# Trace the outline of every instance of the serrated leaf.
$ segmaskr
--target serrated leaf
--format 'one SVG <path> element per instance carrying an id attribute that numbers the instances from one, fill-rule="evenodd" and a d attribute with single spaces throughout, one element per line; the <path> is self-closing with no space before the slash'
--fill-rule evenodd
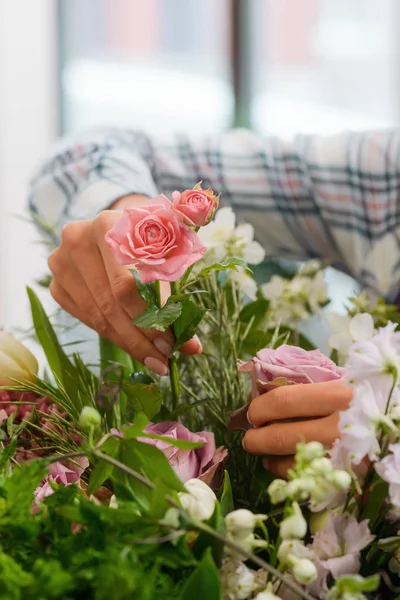
<path id="1" fill-rule="evenodd" d="M 202 269 L 199 274 L 199 278 L 207 277 L 211 271 L 220 271 L 233 270 L 238 271 L 237 267 L 241 267 L 245 269 L 248 273 L 252 274 L 252 270 L 248 266 L 246 262 L 242 259 L 236 258 L 231 258 L 223 263 L 215 263 L 209 266 Z"/>
<path id="2" fill-rule="evenodd" d="M 180 302 L 177 303 L 167 302 L 161 309 L 154 306 L 147 309 L 140 315 L 136 316 L 132 321 L 132 324 L 143 329 L 156 329 L 160 331 L 164 331 L 173 323 L 174 323 L 181 313 L 182 307 Z"/>
<path id="3" fill-rule="evenodd" d="M 175 348 L 178 348 L 193 337 L 199 324 L 205 313 L 205 311 L 201 310 L 195 303 L 190 300 L 182 300 L 180 303 L 182 308 L 179 316 L 174 323 Z"/>
<path id="4" fill-rule="evenodd" d="M 204 555 L 200 563 L 194 572 L 192 573 L 184 586 L 178 600 L 221 600 L 222 598 L 221 587 L 217 569 L 211 555 L 211 551 L 209 548 Z"/>
<path id="5" fill-rule="evenodd" d="M 124 382 L 122 388 L 128 399 L 128 403 L 132 403 L 133 410 L 137 413 L 143 412 L 150 421 L 160 410 L 162 401 L 162 395 L 160 390 L 156 384 L 149 384 L 151 385 L 133 382 Z"/>
<path id="6" fill-rule="evenodd" d="M 134 277 L 136 282 L 136 286 L 139 293 L 143 300 L 145 300 L 149 307 L 158 307 L 158 300 L 154 282 L 152 282 L 147 284 L 143 284 L 137 271 L 130 269 L 130 271 Z"/>

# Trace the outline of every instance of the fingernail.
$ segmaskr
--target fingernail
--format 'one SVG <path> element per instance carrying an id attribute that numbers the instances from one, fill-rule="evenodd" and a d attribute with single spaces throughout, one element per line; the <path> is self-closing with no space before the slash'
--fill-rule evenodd
<path id="1" fill-rule="evenodd" d="M 242 446 L 245 451 L 246 449 L 245 436 L 243 436 L 242 441 Z"/>
<path id="2" fill-rule="evenodd" d="M 173 349 L 171 344 L 166 340 L 162 338 L 155 338 L 153 341 L 154 346 L 158 349 L 160 353 L 161 353 L 168 358 L 172 357 L 173 353 Z"/>
<path id="3" fill-rule="evenodd" d="M 168 375 L 169 371 L 167 366 L 158 359 L 153 357 L 147 357 L 144 361 L 145 366 L 155 373 L 156 374 L 160 376 L 164 376 Z"/>
<path id="4" fill-rule="evenodd" d="M 196 342 L 197 346 L 197 353 L 201 353 L 203 348 L 199 338 L 197 334 L 191 339 Z"/>
<path id="5" fill-rule="evenodd" d="M 253 424 L 250 418 L 249 414 L 249 410 L 248 408 L 246 415 L 247 420 L 250 425 L 254 425 Z"/>

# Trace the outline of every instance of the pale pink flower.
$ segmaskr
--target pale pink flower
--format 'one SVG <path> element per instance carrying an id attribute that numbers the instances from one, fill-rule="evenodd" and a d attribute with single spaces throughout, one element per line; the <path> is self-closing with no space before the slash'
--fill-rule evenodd
<path id="1" fill-rule="evenodd" d="M 336 444 L 333 453 L 334 460 L 337 464 L 340 455 L 342 460 L 347 454 L 351 463 L 358 466 L 365 457 L 375 461 L 379 456 L 380 450 L 378 435 L 382 424 L 394 430 L 394 426 L 389 417 L 385 415 L 385 408 L 388 396 L 383 391 L 378 389 L 374 390 L 368 380 L 361 385 L 355 387 L 353 398 L 348 409 L 339 413 L 339 429 L 342 437 Z"/>
<path id="2" fill-rule="evenodd" d="M 178 280 L 191 265 L 201 259 L 206 250 L 197 234 L 186 226 L 172 209 L 172 204 L 165 196 L 161 195 L 153 199 L 153 204 L 147 206 L 130 209 L 126 209 L 118 222 L 106 233 L 105 240 L 110 246 L 117 261 L 124 265 L 130 265 L 137 270 L 143 283 L 147 283 L 157 280 L 173 282 Z"/>
<path id="3" fill-rule="evenodd" d="M 211 486 L 217 474 L 218 467 L 222 467 L 223 462 L 228 454 L 224 447 L 216 448 L 214 434 L 210 432 L 204 431 L 196 433 L 192 433 L 188 429 L 178 422 L 172 421 L 166 421 L 160 423 L 148 425 L 144 431 L 145 433 L 161 435 L 176 440 L 183 440 L 203 443 L 203 446 L 198 448 L 189 450 L 179 449 L 166 441 L 156 440 L 149 438 L 137 438 L 141 441 L 155 446 L 162 451 L 179 477 L 185 482 L 194 478 L 199 478 Z"/>
<path id="4" fill-rule="evenodd" d="M 266 384 L 280 378 L 285 378 L 290 382 L 307 384 L 330 381 L 340 379 L 344 377 L 346 373 L 345 369 L 339 367 L 332 361 L 318 350 L 308 351 L 295 346 L 283 345 L 276 349 L 271 349 L 267 348 L 258 352 L 256 356 L 246 363 L 241 363 L 238 370 L 252 373 L 252 392 L 253 398 L 259 395 L 260 384 Z M 256 382 L 261 382 L 258 386 Z"/>
<path id="5" fill-rule="evenodd" d="M 390 322 L 384 327 L 379 329 L 378 331 L 371 339 L 353 344 L 350 348 L 349 355 L 346 365 L 348 372 L 348 378 L 351 383 L 357 384 L 366 380 L 369 381 L 374 388 L 382 388 L 387 393 L 390 389 L 393 383 L 394 377 L 397 382 L 400 376 L 400 332 L 396 332 L 396 324 Z"/>
<path id="6" fill-rule="evenodd" d="M 389 483 L 389 495 L 391 504 L 396 508 L 400 508 L 400 443 L 389 445 L 389 450 L 391 453 L 386 456 L 379 462 L 375 463 L 375 470 L 382 479 Z"/>
<path id="7" fill-rule="evenodd" d="M 186 190 L 181 193 L 177 191 L 173 192 L 172 196 L 173 204 L 173 209 L 183 220 L 189 226 L 201 227 L 206 225 L 211 221 L 218 206 L 219 198 L 215 195 L 211 189 L 205 190 L 198 186 L 191 190 Z"/>
<path id="8" fill-rule="evenodd" d="M 57 484 L 68 485 L 78 482 L 79 476 L 77 472 L 67 467 L 60 462 L 55 462 L 50 465 L 49 469 L 49 473 L 34 493 L 36 503 L 40 503 L 43 502 L 44 498 L 52 494 L 54 492 L 49 482 L 53 482 Z"/>
<path id="9" fill-rule="evenodd" d="M 346 574 L 358 573 L 360 566 L 360 551 L 373 541 L 375 536 L 371 535 L 368 525 L 368 521 L 364 520 L 360 522 L 352 515 L 330 513 L 327 524 L 324 528 L 317 532 L 310 547 L 314 552 L 320 561 L 322 568 L 330 572 L 335 579 Z"/>

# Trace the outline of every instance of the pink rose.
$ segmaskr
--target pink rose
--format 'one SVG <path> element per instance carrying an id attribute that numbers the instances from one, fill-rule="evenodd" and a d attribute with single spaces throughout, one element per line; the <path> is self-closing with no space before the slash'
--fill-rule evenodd
<path id="1" fill-rule="evenodd" d="M 138 440 L 155 446 L 162 451 L 181 480 L 185 482 L 193 478 L 200 478 L 210 485 L 216 475 L 217 467 L 222 464 L 227 455 L 226 449 L 222 447 L 216 449 L 215 443 L 214 434 L 206 431 L 195 433 L 190 432 L 188 429 L 178 422 L 172 421 L 167 421 L 155 424 L 150 424 L 145 428 L 145 433 L 165 436 L 177 440 L 185 440 L 193 442 L 200 442 L 204 444 L 202 447 L 189 450 L 180 449 L 165 441 L 155 440 L 148 438 L 140 438 Z"/>
<path id="2" fill-rule="evenodd" d="M 44 498 L 52 494 L 54 492 L 49 482 L 53 482 L 57 484 L 69 485 L 78 482 L 79 476 L 77 472 L 65 466 L 60 462 L 56 462 L 49 465 L 50 472 L 35 491 L 34 494 L 36 502 L 43 502 Z"/>
<path id="3" fill-rule="evenodd" d="M 290 383 L 314 383 L 325 382 L 344 378 L 346 370 L 338 366 L 318 350 L 308 351 L 298 347 L 287 345 L 283 345 L 276 349 L 262 349 L 256 356 L 246 363 L 241 363 L 239 367 L 240 371 L 252 373 L 252 398 L 256 397 L 273 381 L 281 378 Z"/>
<path id="4" fill-rule="evenodd" d="M 178 280 L 191 265 L 201 259 L 206 250 L 196 233 L 183 224 L 173 209 L 171 203 L 165 196 L 161 195 L 153 199 L 153 204 L 143 207 L 125 210 L 120 220 L 106 233 L 105 240 L 111 247 L 116 260 L 121 264 L 132 265 L 138 272 L 143 283 L 147 283 L 157 280 L 173 282 Z"/>
<path id="5" fill-rule="evenodd" d="M 186 190 L 181 193 L 177 191 L 173 192 L 172 196 L 173 202 L 173 208 L 183 219 L 186 224 L 192 226 L 201 227 L 206 225 L 211 221 L 220 201 L 217 195 L 216 197 L 211 189 L 206 190 L 202 190 L 200 186 L 195 186 L 194 190 Z"/>

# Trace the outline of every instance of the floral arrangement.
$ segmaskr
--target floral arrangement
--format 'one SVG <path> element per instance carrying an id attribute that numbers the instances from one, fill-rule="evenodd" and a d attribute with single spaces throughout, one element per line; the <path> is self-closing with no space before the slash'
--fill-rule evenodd
<path id="1" fill-rule="evenodd" d="M 169 353 L 168 368 L 150 363 L 142 367 L 106 340 L 100 340 L 100 375 L 84 364 L 79 354 L 67 356 L 36 294 L 28 288 L 35 333 L 45 353 L 51 375 L 40 379 L 36 360 L 26 348 L 7 333 L 0 331 L 0 442 L 0 561 L 2 598 L 170 599 L 247 600 L 303 599 L 350 600 L 400 597 L 398 578 L 400 571 L 400 336 L 397 310 L 382 301 L 372 304 L 364 294 L 351 300 L 346 315 L 330 315 L 332 357 L 325 356 L 300 333 L 299 324 L 328 304 L 322 264 L 311 260 L 290 276 L 275 273 L 267 284 L 259 286 L 249 265 L 259 265 L 265 256 L 249 225 L 237 225 L 231 208 L 218 209 L 218 196 L 198 185 L 194 189 L 154 198 L 148 206 L 127 210 L 106 237 L 117 261 L 129 267 L 148 308 L 132 322 L 137 327 L 173 332 L 174 344 Z M 276 388 L 344 380 L 352 389 L 352 401 L 338 416 L 341 435 L 331 450 L 314 441 L 299 440 L 296 457 L 286 479 L 274 478 L 263 465 L 263 459 L 243 451 L 243 431 L 256 437 L 263 422 L 249 406 L 249 397 L 270 406 Z M 203 354 L 188 358 L 179 353 L 179 347 L 197 333 L 203 342 Z M 170 282 L 170 295 L 166 301 L 161 299 L 160 282 Z"/>

